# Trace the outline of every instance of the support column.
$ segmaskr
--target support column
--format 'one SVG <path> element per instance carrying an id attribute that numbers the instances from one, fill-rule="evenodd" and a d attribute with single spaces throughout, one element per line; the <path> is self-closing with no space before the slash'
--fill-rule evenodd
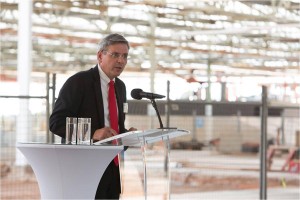
<path id="1" fill-rule="evenodd" d="M 211 99 L 211 62 L 210 57 L 207 61 L 207 81 L 206 96 L 205 113 L 205 128 L 206 126 L 205 133 L 205 140 L 209 141 L 210 140 L 214 137 L 213 134 L 213 117 L 212 119 L 213 111 L 213 107 L 211 103 L 210 105 Z"/>
<path id="2" fill-rule="evenodd" d="M 32 0 L 28 0 L 24 1 L 19 1 L 18 6 L 18 56 L 17 77 L 19 88 L 19 95 L 29 96 L 30 76 L 32 68 L 32 32 L 31 34 L 32 22 L 31 18 L 32 12 Z M 16 142 L 28 142 L 28 138 L 30 131 L 30 126 L 31 128 L 30 121 L 31 121 L 29 107 L 29 99 L 20 99 L 19 108 L 19 115 L 17 118 L 17 127 Z M 16 165 L 25 165 L 26 161 L 23 155 L 18 151 L 16 153 Z"/>
<path id="3" fill-rule="evenodd" d="M 211 102 L 211 62 L 210 57 L 207 61 L 207 83 L 206 98 L 206 102 Z"/>
<path id="4" fill-rule="evenodd" d="M 226 82 L 221 82 L 221 100 L 222 102 L 227 101 L 226 94 Z"/>
<path id="5" fill-rule="evenodd" d="M 153 20 L 150 20 L 151 29 L 150 50 L 149 54 L 150 56 L 150 62 L 151 66 L 150 71 L 150 90 L 151 92 L 155 92 L 154 90 L 155 74 L 157 66 L 155 51 L 156 46 L 155 43 L 155 38 L 156 20 L 156 15 L 154 14 L 151 15 L 152 19 Z"/>
<path id="6" fill-rule="evenodd" d="M 262 97 L 261 112 L 260 117 L 261 115 L 261 126 L 260 145 L 260 183 L 260 200 L 266 200 L 267 198 L 267 150 L 267 128 L 268 108 L 268 91 L 266 86 L 262 86 Z"/>

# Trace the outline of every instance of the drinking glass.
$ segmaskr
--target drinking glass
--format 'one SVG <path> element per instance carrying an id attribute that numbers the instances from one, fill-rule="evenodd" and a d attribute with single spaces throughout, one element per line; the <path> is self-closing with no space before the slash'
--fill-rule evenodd
<path id="1" fill-rule="evenodd" d="M 76 144 L 77 136 L 77 118 L 73 117 L 67 117 L 66 120 L 66 138 L 65 143 L 68 144 Z"/>
<path id="2" fill-rule="evenodd" d="M 78 144 L 83 144 L 90 145 L 91 143 L 91 118 L 78 118 Z"/>

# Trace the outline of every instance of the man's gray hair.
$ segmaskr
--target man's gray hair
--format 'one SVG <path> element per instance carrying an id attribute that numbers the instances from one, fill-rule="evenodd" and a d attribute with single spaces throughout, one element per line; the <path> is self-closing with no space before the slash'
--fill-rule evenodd
<path id="1" fill-rule="evenodd" d="M 127 45 L 129 50 L 130 46 L 129 48 L 129 42 L 124 38 L 125 37 L 119 34 L 110 34 L 108 35 L 102 39 L 100 43 L 99 44 L 98 48 L 98 52 L 101 51 L 106 50 L 108 46 L 119 43 L 123 43 Z"/>

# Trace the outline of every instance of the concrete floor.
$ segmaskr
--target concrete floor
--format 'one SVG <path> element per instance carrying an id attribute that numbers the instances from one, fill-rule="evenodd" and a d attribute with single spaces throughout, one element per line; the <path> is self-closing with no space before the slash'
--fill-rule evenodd
<path id="1" fill-rule="evenodd" d="M 259 182 L 259 155 L 223 155 L 217 152 L 211 151 L 190 151 L 172 150 L 170 155 L 171 185 L 171 190 L 170 199 L 186 200 L 201 199 L 231 199 L 242 199 L 249 200 L 260 199 Z M 139 149 L 128 149 L 125 153 L 125 158 L 123 172 L 124 192 L 123 190 L 122 200 L 133 200 L 144 199 L 143 174 L 143 160 Z M 285 161 L 283 157 L 281 158 L 276 158 L 272 167 L 274 170 L 267 173 L 269 179 L 278 180 L 278 185 L 271 183 L 267 191 L 267 199 L 300 200 L 300 195 L 299 184 L 300 178 L 299 174 L 278 171 Z M 168 199 L 168 187 L 167 180 L 163 172 L 164 150 L 158 147 L 152 149 L 147 151 L 147 182 L 148 192 L 147 199 L 163 200 Z M 254 179 L 255 183 L 254 187 L 241 189 L 237 187 L 236 189 L 226 189 L 226 186 L 221 186 L 225 189 L 220 189 L 217 183 L 212 181 L 211 186 L 206 192 L 201 185 L 195 185 L 193 192 L 188 190 L 177 191 L 175 186 L 180 183 L 174 181 L 173 174 L 179 174 L 183 176 L 194 175 L 201 178 L 205 176 L 229 178 L 235 177 L 238 179 Z M 279 184 L 280 179 L 286 181 L 287 185 Z M 185 183 L 181 183 L 184 188 Z"/>
<path id="2" fill-rule="evenodd" d="M 228 191 L 212 192 L 192 193 L 176 194 L 172 194 L 170 198 L 170 199 L 175 200 L 202 200 L 200 199 L 207 200 L 258 200 L 260 199 L 258 190 L 244 190 L 242 191 Z M 288 188 L 284 189 L 280 188 L 271 188 L 273 189 L 269 189 L 267 195 L 267 199 L 272 200 L 298 200 L 300 199 L 299 192 L 299 188 Z M 162 200 L 166 199 L 166 197 L 162 195 L 149 195 L 147 198 L 149 200 Z M 124 200 L 140 200 L 145 198 L 144 196 L 139 196 L 137 197 L 127 197 L 121 198 Z"/>

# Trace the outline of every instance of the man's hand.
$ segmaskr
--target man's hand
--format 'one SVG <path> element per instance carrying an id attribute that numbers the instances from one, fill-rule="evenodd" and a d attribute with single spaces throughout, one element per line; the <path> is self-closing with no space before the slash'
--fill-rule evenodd
<path id="1" fill-rule="evenodd" d="M 133 127 L 132 127 L 127 131 L 137 131 L 137 129 Z"/>
<path id="2" fill-rule="evenodd" d="M 93 141 L 99 141 L 113 136 L 117 134 L 115 130 L 109 127 L 103 127 L 105 128 L 98 129 L 94 132 L 93 139 Z"/>

